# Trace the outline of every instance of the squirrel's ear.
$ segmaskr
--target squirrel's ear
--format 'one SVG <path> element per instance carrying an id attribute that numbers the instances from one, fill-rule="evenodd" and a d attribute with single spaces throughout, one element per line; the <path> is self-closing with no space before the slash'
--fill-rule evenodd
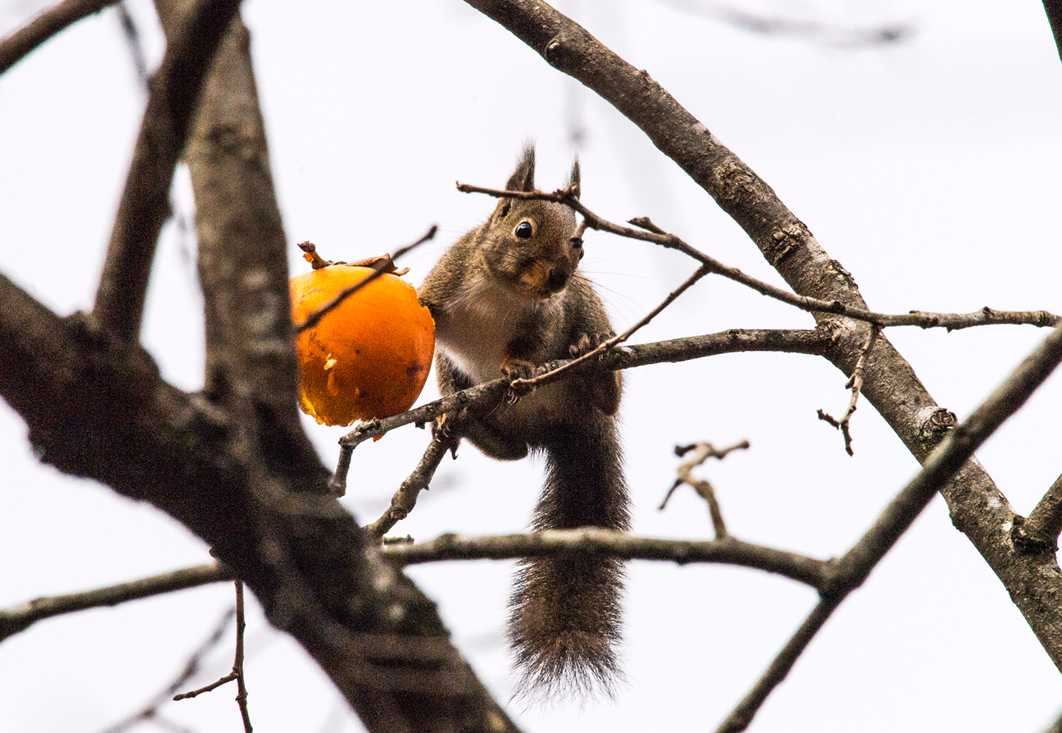
<path id="1" fill-rule="evenodd" d="M 580 167 L 578 159 L 576 159 L 573 164 L 570 175 L 569 186 L 573 194 L 577 198 L 581 196 L 581 190 Z"/>
<path id="2" fill-rule="evenodd" d="M 506 184 L 506 190 L 530 191 L 534 189 L 535 155 L 535 150 L 533 144 L 528 144 L 525 148 L 516 168 Z"/>

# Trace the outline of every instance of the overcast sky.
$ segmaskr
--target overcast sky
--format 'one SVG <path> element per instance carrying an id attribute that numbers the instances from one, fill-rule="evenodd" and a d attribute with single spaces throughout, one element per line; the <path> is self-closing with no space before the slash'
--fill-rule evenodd
<path id="1" fill-rule="evenodd" d="M 1062 70 L 1039 2 L 895 2 L 779 0 L 741 5 L 852 29 L 903 20 L 916 30 L 907 42 L 866 48 L 754 35 L 688 10 L 711 2 L 585 0 L 562 5 L 604 42 L 659 81 L 766 180 L 858 281 L 871 307 L 879 311 L 1062 308 L 1058 175 L 1062 167 Z M 557 186 L 571 161 L 573 120 L 581 124 L 584 201 L 613 220 L 645 214 L 722 260 L 772 282 L 781 282 L 740 229 L 690 180 L 613 109 L 551 69 L 519 41 L 457 0 L 379 3 L 246 3 L 286 236 L 292 243 L 310 238 L 331 258 L 382 254 L 439 222 L 443 236 L 408 259 L 417 283 L 446 244 L 487 216 L 492 202 L 455 192 L 454 179 L 501 186 L 525 138 L 539 141 L 539 184 Z M 832 732 L 918 730 L 1039 731 L 1057 714 L 1062 697 L 1058 674 L 982 558 L 953 527 L 939 498 L 834 617 L 763 709 L 752 730 Z M 846 457 L 839 434 L 814 418 L 817 407 L 839 413 L 847 401 L 843 376 L 819 358 L 767 354 L 729 356 L 629 371 L 621 421 L 637 533 L 705 538 L 711 530 L 703 503 L 682 491 L 662 514 L 654 509 L 674 474 L 674 442 L 751 440 L 752 449 L 707 468 L 732 531 L 739 537 L 826 557 L 844 552 L 918 466 L 869 405 L 853 418 L 856 458 Z M 0 270 L 62 314 L 89 307 L 144 101 L 114 14 L 107 10 L 62 34 L 0 78 Z M 711 730 L 744 693 L 817 599 L 803 586 L 748 569 L 631 565 L 624 660 L 628 681 L 616 699 L 509 708 L 526 730 Z M 0 730 L 95 731 L 124 716 L 166 684 L 232 599 L 224 584 L 42 623 L 0 645 Z M 39 464 L 27 444 L 24 422 L 0 403 L 0 605 L 136 577 L 207 560 L 206 546 L 159 512 Z M 542 479 L 539 462 L 495 463 L 466 445 L 398 530 L 425 539 L 443 531 L 498 533 L 524 529 Z M 252 717 L 259 731 L 361 731 L 360 724 L 298 645 L 269 629 L 255 607 L 249 623 L 247 671 Z M 962 417 L 1046 334 L 1029 327 L 994 327 L 953 333 L 895 329 L 888 332 L 938 401 Z M 411 574 L 436 601 L 459 646 L 500 701 L 508 700 L 514 685 L 502 636 L 511 565 L 482 562 L 417 567 Z M 194 272 L 194 237 L 171 224 L 162 232 L 143 337 L 167 379 L 188 390 L 202 384 L 201 299 Z M 978 454 L 1018 512 L 1027 513 L 1062 468 L 1059 447 L 1062 376 L 1056 375 Z M 694 268 L 683 256 L 591 232 L 584 267 L 599 284 L 617 327 L 635 321 Z M 638 335 L 641 342 L 738 327 L 808 326 L 811 318 L 724 281 L 703 281 Z M 427 435 L 410 427 L 356 451 L 346 504 L 361 520 L 375 519 L 426 443 Z M 234 691 L 225 689 L 165 708 L 167 716 L 196 731 L 238 730 Z M 41 5 L 25 1 L 0 4 L 0 35 L 15 28 Z M 133 3 L 154 64 L 162 49 L 149 3 Z M 340 431 L 306 423 L 325 461 L 332 464 Z M 232 649 L 226 642 L 213 653 L 197 685 L 228 670 Z M 181 211 L 190 212 L 191 193 L 183 171 L 175 193 Z"/>

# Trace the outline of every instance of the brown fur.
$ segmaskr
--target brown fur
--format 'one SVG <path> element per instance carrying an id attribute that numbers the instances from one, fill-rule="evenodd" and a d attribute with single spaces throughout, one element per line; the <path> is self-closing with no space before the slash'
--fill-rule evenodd
<path id="1" fill-rule="evenodd" d="M 439 348 L 435 365 L 444 395 L 499 376 L 525 373 L 531 366 L 583 352 L 612 333 L 601 299 L 583 277 L 572 277 L 583 254 L 580 244 L 573 243 L 577 223 L 570 208 L 553 202 L 501 199 L 485 223 L 460 238 L 441 258 L 421 286 L 420 297 L 436 319 Z M 621 383 L 618 373 L 585 375 L 550 384 L 484 417 L 461 420 L 462 433 L 487 454 L 502 460 L 522 459 L 531 449 L 546 454 L 547 480 L 532 523 L 536 530 L 593 526 L 624 530 L 629 526 L 627 490 L 623 478 L 614 416 L 619 406 Z M 598 685 L 610 692 L 618 672 L 615 649 L 620 637 L 622 568 L 618 561 L 589 554 L 525 560 L 520 566 L 510 606 L 510 639 L 517 665 L 533 688 L 552 692 L 567 688 L 586 691 Z M 534 189 L 534 149 L 528 146 L 506 186 L 511 190 Z M 530 224 L 533 235 L 525 239 L 515 234 L 522 221 Z M 579 186 L 579 168 L 575 164 L 570 184 Z"/>

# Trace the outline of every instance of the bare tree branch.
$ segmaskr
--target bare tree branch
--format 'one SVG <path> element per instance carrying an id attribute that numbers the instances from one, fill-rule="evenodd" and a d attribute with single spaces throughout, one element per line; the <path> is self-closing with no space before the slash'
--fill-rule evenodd
<path id="1" fill-rule="evenodd" d="M 909 24 L 894 22 L 863 28 L 848 28 L 818 21 L 763 14 L 750 11 L 736 4 L 703 0 L 664 0 L 665 4 L 673 8 L 690 14 L 714 19 L 748 32 L 761 35 L 794 37 L 838 46 L 863 47 L 896 43 L 908 39 L 913 33 L 913 29 Z"/>
<path id="2" fill-rule="evenodd" d="M 585 364 L 580 368 L 592 368 L 618 370 L 666 362 L 676 362 L 726 353 L 761 351 L 772 351 L 823 355 L 832 338 L 825 331 L 809 330 L 751 330 L 733 329 L 724 332 L 624 347 L 610 352 L 593 364 Z M 463 409 L 486 405 L 503 397 L 509 388 L 509 380 L 501 378 L 459 391 L 394 416 L 363 422 L 355 427 L 340 439 L 341 448 L 336 471 L 331 482 L 332 487 L 344 487 L 353 449 L 362 442 L 409 424 L 425 425 L 440 415 Z M 571 360 L 558 360 L 543 366 L 552 372 Z M 556 373 L 550 380 L 566 378 L 567 374 Z"/>
<path id="3" fill-rule="evenodd" d="M 404 480 L 392 498 L 389 506 L 379 518 L 364 528 L 367 534 L 382 541 L 383 536 L 414 509 L 419 492 L 429 488 L 430 481 L 446 453 L 455 450 L 459 439 L 435 435 L 431 440 L 428 447 L 412 473 Z M 341 495 L 343 486 L 336 489 Z"/>
<path id="4" fill-rule="evenodd" d="M 219 492 L 229 504 L 219 515 L 240 523 L 241 533 L 212 542 L 215 552 L 255 593 L 274 623 L 293 634 L 327 674 L 372 731 L 407 731 L 435 727 L 516 729 L 448 639 L 448 632 L 430 601 L 408 580 L 380 558 L 354 520 L 328 493 L 327 474 L 300 425 L 295 397 L 297 370 L 293 347 L 285 237 L 271 177 L 268 150 L 245 26 L 237 19 L 222 42 L 205 85 L 186 154 L 196 200 L 199 270 L 206 308 L 207 393 L 212 405 L 221 407 L 229 422 L 217 440 L 228 459 L 236 462 L 239 489 Z M 171 35 L 188 0 L 156 0 L 165 33 Z M 371 648 L 367 641 L 381 636 L 392 640 L 383 648 Z"/>
<path id="5" fill-rule="evenodd" d="M 0 641 L 27 628 L 36 621 L 71 612 L 120 604 L 129 601 L 193 587 L 227 578 L 227 572 L 214 562 L 168 572 L 153 576 L 91 590 L 48 597 L 37 598 L 8 609 L 0 609 Z"/>
<path id="6" fill-rule="evenodd" d="M 843 304 L 836 312 L 849 316 L 867 308 L 853 276 L 833 258 L 763 180 L 645 72 L 631 66 L 586 31 L 541 0 L 465 0 L 509 30 L 560 71 L 574 77 L 614 105 L 711 196 L 743 228 L 771 264 L 798 295 Z M 1056 602 L 1062 595 L 1062 576 L 1053 557 L 1016 553 L 1009 532 L 1016 515 L 989 475 L 976 462 L 968 462 L 942 490 L 955 526 L 967 536 L 1007 589 L 1014 602 L 1053 661 L 1062 669 L 1062 607 Z M 943 435 L 942 429 L 952 420 L 949 412 L 937 405 L 903 357 L 883 335 L 876 340 L 874 355 L 867 367 L 862 394 L 875 407 L 916 458 L 923 461 Z M 864 330 L 848 319 L 821 312 L 815 318 L 833 337 L 824 355 L 846 374 L 851 374 L 861 351 Z M 959 313 L 948 325 L 960 326 L 967 320 Z"/>
<path id="7" fill-rule="evenodd" d="M 881 327 L 916 326 L 923 328 L 944 328 L 950 331 L 985 325 L 1032 325 L 1040 327 L 1052 327 L 1062 321 L 1062 317 L 1044 310 L 1028 311 L 1003 311 L 986 307 L 970 313 L 938 313 L 914 311 L 904 314 L 887 314 L 875 312 L 837 300 L 827 300 L 794 293 L 748 275 L 737 268 L 729 267 L 673 234 L 662 230 L 646 217 L 637 217 L 630 220 L 638 229 L 613 223 L 588 209 L 571 190 L 564 188 L 553 191 L 527 191 L 496 189 L 460 183 L 456 187 L 464 193 L 479 193 L 499 198 L 512 198 L 524 200 L 544 200 L 565 204 L 581 214 L 590 228 L 624 237 L 653 243 L 682 252 L 704 265 L 708 271 L 744 285 L 768 297 L 812 313 L 841 315 Z"/>
<path id="8" fill-rule="evenodd" d="M 230 416 L 200 396 L 183 394 L 161 380 L 147 353 L 101 336 L 82 317 L 62 321 L 0 274 L 0 393 L 27 422 L 30 438 L 42 460 L 69 474 L 93 478 L 136 500 L 147 501 L 185 525 L 212 548 L 215 555 L 254 591 L 271 621 L 294 637 L 313 656 L 372 731 L 401 731 L 430 728 L 432 721 L 449 720 L 473 727 L 516 730 L 451 643 L 433 604 L 369 545 L 355 521 L 327 492 L 325 470 L 291 479 L 274 473 L 281 493 L 265 491 L 254 473 L 234 454 L 228 438 Z M 382 634 L 392 640 L 385 649 L 365 649 L 365 640 Z M 415 656 L 425 644 L 433 650 L 430 661 Z"/>
<path id="9" fill-rule="evenodd" d="M 247 702 L 248 696 L 244 668 L 244 636 L 246 624 L 245 618 L 243 585 L 241 581 L 235 579 L 235 648 L 233 666 L 230 672 L 212 683 L 188 692 L 174 695 L 172 699 L 176 701 L 195 698 L 199 695 L 211 691 L 232 681 L 237 683 L 238 692 L 235 699 L 238 705 L 245 733 L 252 733 L 253 729 L 251 724 Z"/>
<path id="10" fill-rule="evenodd" d="M 980 445 L 1008 418 L 1015 413 L 1062 361 L 1062 325 L 1054 330 L 984 402 L 934 449 L 924 463 L 922 470 L 902 489 L 855 545 L 832 565 L 822 599 L 752 689 L 719 727 L 716 733 L 735 733 L 745 730 L 768 695 L 785 677 L 807 645 L 846 596 L 862 584 L 876 565 L 912 523 L 945 483 L 952 479 Z"/>
<path id="11" fill-rule="evenodd" d="M 826 574 L 827 563 L 802 555 L 748 543 L 729 537 L 708 541 L 638 537 L 621 532 L 590 527 L 568 530 L 548 530 L 527 534 L 475 537 L 447 534 L 426 542 L 389 545 L 382 551 L 386 557 L 402 564 L 456 560 L 490 559 L 501 560 L 549 555 L 565 552 L 584 552 L 599 553 L 630 560 L 657 560 L 684 564 L 704 562 L 732 564 L 767 571 L 819 588 Z"/>
<path id="12" fill-rule="evenodd" d="M 152 91 L 144 114 L 111 236 L 96 298 L 94 314 L 102 328 L 121 341 L 131 342 L 137 339 L 157 237 L 169 212 L 169 191 L 176 163 L 185 143 L 196 102 L 212 58 L 225 30 L 239 8 L 239 0 L 203 1 L 197 3 L 171 37 L 160 67 L 152 83 Z"/>
<path id="13" fill-rule="evenodd" d="M 694 489 L 708 505 L 711 522 L 717 539 L 727 538 L 729 534 L 712 484 L 705 479 L 693 476 L 693 469 L 701 465 L 710 458 L 721 460 L 734 451 L 748 449 L 750 444 L 746 439 L 725 448 L 717 449 L 710 443 L 706 442 L 675 446 L 674 453 L 680 457 L 691 453 L 693 454 L 679 465 L 676 478 L 658 507 L 658 511 L 664 510 L 676 489 L 685 484 Z"/>
<path id="14" fill-rule="evenodd" d="M 858 400 L 863 385 L 866 363 L 873 348 L 874 342 L 878 334 L 878 327 L 871 326 L 867 331 L 866 339 L 851 375 L 845 386 L 850 390 L 850 397 L 847 407 L 840 420 L 819 409 L 817 413 L 819 419 L 840 430 L 843 436 L 845 449 L 849 456 L 854 456 L 850 426 L 850 420 L 857 408 Z"/>
<path id="15" fill-rule="evenodd" d="M 584 528 L 572 530 L 553 530 L 538 533 L 471 537 L 449 534 L 423 542 L 386 542 L 379 548 L 380 555 L 400 565 L 419 564 L 444 561 L 490 559 L 497 560 L 575 552 L 605 553 L 626 559 L 668 561 L 680 564 L 709 563 L 733 564 L 778 574 L 821 589 L 827 581 L 827 562 L 807 556 L 741 541 L 729 536 L 713 541 L 697 541 L 642 537 L 596 528 Z M 110 606 L 198 586 L 232 579 L 231 571 L 219 564 L 205 564 L 98 589 L 42 598 L 0 611 L 0 621 L 6 637 L 25 629 L 37 620 L 99 607 Z"/>
<path id="16" fill-rule="evenodd" d="M 1062 534 L 1062 475 L 1060 475 L 1051 486 L 1025 521 L 1015 521 L 1013 535 L 1015 546 L 1022 552 L 1035 553 L 1042 552 L 1053 553 L 1057 551 L 1059 534 Z"/>
<path id="17" fill-rule="evenodd" d="M 586 353 L 567 361 L 562 365 L 547 369 L 531 377 L 514 379 L 510 384 L 510 388 L 518 394 L 526 393 L 536 387 L 553 381 L 562 374 L 582 364 L 601 357 L 618 345 L 625 342 L 635 333 L 648 323 L 678 298 L 682 294 L 710 272 L 709 268 L 701 267 L 686 279 L 681 285 L 671 292 L 656 306 L 644 316 L 623 332 L 605 340 Z"/>
<path id="18" fill-rule="evenodd" d="M 5 72 L 29 53 L 72 24 L 118 1 L 119 0 L 64 0 L 41 13 L 26 25 L 0 40 L 0 75 Z"/>

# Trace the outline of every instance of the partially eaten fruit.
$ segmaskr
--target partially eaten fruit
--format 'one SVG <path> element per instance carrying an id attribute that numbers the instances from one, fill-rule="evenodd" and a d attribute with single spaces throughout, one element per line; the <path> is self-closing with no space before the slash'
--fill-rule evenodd
<path id="1" fill-rule="evenodd" d="M 428 374 L 434 349 L 434 322 L 427 308 L 421 305 L 414 288 L 395 274 L 383 274 L 355 292 L 313 326 L 297 335 L 296 348 L 299 370 L 299 402 L 303 410 L 321 423 L 329 425 L 348 425 L 355 420 L 386 417 L 407 410 L 420 394 Z M 315 270 L 290 279 L 293 323 L 300 325 L 345 290 L 373 274 L 374 268 L 339 263 L 327 264 L 309 249 L 307 259 L 314 263 Z"/>

